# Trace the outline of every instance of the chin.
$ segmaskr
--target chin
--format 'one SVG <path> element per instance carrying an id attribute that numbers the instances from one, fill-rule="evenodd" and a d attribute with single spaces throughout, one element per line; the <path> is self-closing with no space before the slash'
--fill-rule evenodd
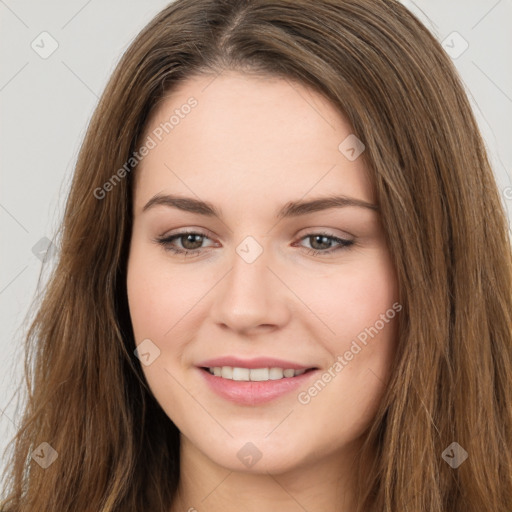
<path id="1" fill-rule="evenodd" d="M 309 445 L 304 443 L 293 443 L 287 436 L 288 441 L 277 437 L 273 440 L 258 438 L 249 435 L 245 438 L 235 437 L 223 444 L 218 444 L 213 452 L 210 445 L 201 450 L 201 446 L 198 447 L 211 462 L 230 471 L 251 474 L 278 474 L 291 471 L 306 463 L 308 458 L 306 453 L 302 454 L 298 452 L 297 448 L 300 444 L 304 447 Z"/>

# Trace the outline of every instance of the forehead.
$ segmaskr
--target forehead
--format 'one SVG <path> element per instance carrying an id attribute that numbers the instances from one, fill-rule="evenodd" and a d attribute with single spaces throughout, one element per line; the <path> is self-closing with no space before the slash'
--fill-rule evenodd
<path id="1" fill-rule="evenodd" d="M 339 192 L 373 202 L 374 198 L 369 177 L 362 158 L 350 161 L 340 148 L 340 144 L 354 135 L 350 125 L 333 104 L 315 91 L 290 80 L 273 77 L 258 77 L 230 72 L 224 72 L 218 76 L 207 75 L 197 76 L 182 83 L 157 106 L 147 124 L 143 141 L 151 137 L 155 145 L 141 161 L 137 169 L 136 199 L 141 201 L 160 191 L 173 191 L 192 192 L 201 197 L 216 196 L 266 199 L 278 194 L 282 199 L 303 197 L 311 189 L 315 194 Z"/>

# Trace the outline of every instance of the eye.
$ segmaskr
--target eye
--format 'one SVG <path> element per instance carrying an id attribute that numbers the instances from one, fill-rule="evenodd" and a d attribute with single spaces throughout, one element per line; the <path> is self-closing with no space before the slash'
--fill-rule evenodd
<path id="1" fill-rule="evenodd" d="M 208 238 L 207 235 L 199 232 L 188 231 L 179 233 L 166 237 L 157 239 L 156 241 L 163 246 L 165 250 L 176 254 L 189 255 L 194 255 L 200 252 L 201 246 L 205 238 Z M 182 248 L 176 246 L 172 244 L 176 240 L 182 241 Z"/>
<path id="2" fill-rule="evenodd" d="M 308 249 L 306 246 L 307 253 L 311 255 L 322 255 L 331 254 L 338 251 L 346 249 L 355 243 L 353 240 L 348 240 L 340 238 L 328 233 L 309 233 L 300 240 L 308 240 L 312 247 Z M 332 248 L 333 243 L 338 245 Z"/>
<path id="3" fill-rule="evenodd" d="M 210 239 L 205 233 L 191 231 L 177 233 L 169 236 L 156 239 L 156 242 L 163 246 L 166 251 L 185 256 L 198 255 L 204 247 L 201 247 L 205 239 Z M 309 255 L 325 255 L 346 249 L 355 243 L 354 240 L 348 240 L 337 237 L 331 234 L 322 232 L 323 233 L 310 233 L 301 238 L 300 241 L 308 240 L 312 246 L 311 248 L 303 247 Z M 181 247 L 177 247 L 174 243 L 176 241 L 181 241 Z"/>

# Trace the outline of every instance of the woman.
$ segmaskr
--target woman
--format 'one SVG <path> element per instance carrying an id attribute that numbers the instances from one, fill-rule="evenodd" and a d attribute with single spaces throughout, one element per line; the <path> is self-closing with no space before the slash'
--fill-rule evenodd
<path id="1" fill-rule="evenodd" d="M 399 2 L 378 0 L 256 1 L 178 0 L 164 10 L 143 30 L 124 55 L 101 98 L 81 149 L 63 223 L 60 260 L 27 339 L 31 392 L 9 469 L 3 511 L 265 510 L 446 511 L 509 511 L 512 500 L 512 260 L 506 219 L 479 131 L 454 67 L 432 35 Z"/>

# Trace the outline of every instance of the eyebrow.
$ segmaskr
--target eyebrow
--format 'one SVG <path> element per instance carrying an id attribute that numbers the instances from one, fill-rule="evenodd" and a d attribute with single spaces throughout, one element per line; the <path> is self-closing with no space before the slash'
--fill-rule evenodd
<path id="1" fill-rule="evenodd" d="M 379 211 L 379 206 L 360 199 L 346 196 L 328 196 L 306 201 L 300 200 L 286 203 L 277 214 L 275 218 L 280 219 L 300 216 L 333 208 L 354 207 L 369 209 L 373 211 Z M 211 203 L 193 198 L 174 195 L 169 195 L 155 194 L 145 205 L 141 211 L 144 212 L 155 206 L 160 205 L 176 208 L 180 210 L 205 216 L 222 218 L 222 212 Z"/>

